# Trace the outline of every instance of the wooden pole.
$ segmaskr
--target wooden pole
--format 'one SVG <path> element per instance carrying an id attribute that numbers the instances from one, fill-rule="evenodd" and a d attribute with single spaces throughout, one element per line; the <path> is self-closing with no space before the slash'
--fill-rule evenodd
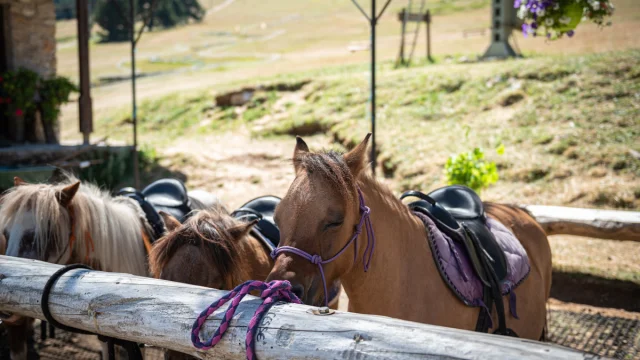
<path id="1" fill-rule="evenodd" d="M 343 312 L 336 312 L 330 315 L 314 315 L 310 306 L 293 304 L 277 304 L 266 313 L 257 331 L 256 354 L 258 359 L 405 359 L 409 358 L 452 359 L 485 359 L 498 357 L 508 359 L 584 359 L 588 355 L 561 346 L 533 341 L 422 324 L 385 317 Z M 245 339 L 248 323 L 262 301 L 252 296 L 247 296 L 241 303 L 226 333 L 216 347 L 208 351 L 195 351 L 190 340 L 190 329 L 199 312 L 228 292 L 184 284 L 124 274 L 75 269 L 65 274 L 55 283 L 50 294 L 49 307 L 54 318 L 63 324 L 101 334 L 179 351 L 204 359 L 246 359 Z M 29 317 L 43 319 L 40 302 L 44 286 L 51 275 L 62 266 L 32 260 L 0 256 L 0 310 Z M 224 308 L 215 312 L 205 324 L 201 336 L 209 337 L 218 326 L 223 315 Z M 425 311 L 429 311 L 429 305 L 425 303 Z"/>
<path id="2" fill-rule="evenodd" d="M 80 95 L 78 103 L 79 107 L 80 131 L 83 135 L 83 144 L 89 145 L 89 138 L 90 134 L 93 130 L 92 117 L 92 101 L 90 91 L 90 77 L 89 54 L 89 37 L 90 33 L 88 23 L 88 7 L 87 0 L 76 0 L 77 28 L 79 65 L 80 79 Z"/>
<path id="3" fill-rule="evenodd" d="M 623 240 L 640 242 L 640 212 L 575 208 L 555 206 L 527 205 L 521 206 L 530 212 L 536 219 L 548 235 L 558 235 L 560 234 L 581 236 L 613 240 Z"/>

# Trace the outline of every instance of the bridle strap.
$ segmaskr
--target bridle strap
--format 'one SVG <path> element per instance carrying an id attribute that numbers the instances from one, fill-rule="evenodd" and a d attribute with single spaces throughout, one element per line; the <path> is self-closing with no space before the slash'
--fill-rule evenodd
<path id="1" fill-rule="evenodd" d="M 271 257 L 275 260 L 281 253 L 286 252 L 295 254 L 318 266 L 321 276 L 323 284 L 325 301 L 325 305 L 328 306 L 328 294 L 325 275 L 323 269 L 323 265 L 332 262 L 347 250 L 352 243 L 354 243 L 354 264 L 357 258 L 357 239 L 362 231 L 362 227 L 365 226 L 367 234 L 367 246 L 363 255 L 363 268 L 366 273 L 369 268 L 375 246 L 375 236 L 370 217 L 371 209 L 365 205 L 364 197 L 359 187 L 357 190 L 358 194 L 361 217 L 351 238 L 336 254 L 327 260 L 323 260 L 321 256 L 316 254 L 312 255 L 304 251 L 294 247 L 288 246 L 282 246 L 275 249 L 271 252 Z"/>

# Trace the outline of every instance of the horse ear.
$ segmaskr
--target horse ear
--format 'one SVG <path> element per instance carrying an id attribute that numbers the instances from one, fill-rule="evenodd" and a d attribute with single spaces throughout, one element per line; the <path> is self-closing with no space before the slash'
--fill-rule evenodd
<path id="1" fill-rule="evenodd" d="M 56 167 L 47 181 L 50 184 L 55 184 L 63 182 L 68 178 L 64 171 L 60 168 Z"/>
<path id="2" fill-rule="evenodd" d="M 168 231 L 173 231 L 182 225 L 175 217 L 163 211 L 159 211 L 158 213 L 160 214 L 163 220 Z"/>
<path id="3" fill-rule="evenodd" d="M 362 142 L 353 149 L 344 155 L 344 159 L 346 163 L 350 169 L 353 176 L 357 177 L 363 169 L 365 164 L 366 152 L 368 144 L 368 141 L 372 133 L 368 133 Z"/>
<path id="4" fill-rule="evenodd" d="M 60 193 L 58 195 L 58 200 L 60 204 L 64 207 L 66 207 L 69 205 L 76 194 L 80 186 L 80 181 L 77 181 L 76 183 L 69 185 L 62 189 Z"/>
<path id="5" fill-rule="evenodd" d="M 296 137 L 296 147 L 295 145 L 293 160 L 294 158 L 294 165 L 296 172 L 297 172 L 299 168 L 298 163 L 299 165 L 299 158 L 303 156 L 305 154 L 309 152 L 309 150 L 308 146 L 301 137 L 297 136 Z"/>
<path id="6" fill-rule="evenodd" d="M 15 176 L 14 179 L 14 186 L 16 187 L 24 185 L 27 185 L 28 183 L 19 177 L 17 176 Z"/>
<path id="7" fill-rule="evenodd" d="M 254 220 L 250 222 L 243 223 L 230 229 L 229 228 L 229 232 L 234 239 L 240 239 L 248 234 L 249 232 L 253 227 L 253 226 L 257 224 L 259 220 L 257 219 Z"/>

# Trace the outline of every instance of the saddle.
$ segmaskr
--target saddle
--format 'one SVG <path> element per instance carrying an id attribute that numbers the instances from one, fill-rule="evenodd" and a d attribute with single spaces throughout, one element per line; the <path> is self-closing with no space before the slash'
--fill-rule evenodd
<path id="1" fill-rule="evenodd" d="M 138 191 L 131 187 L 127 187 L 120 190 L 116 195 L 129 197 L 137 201 L 146 216 L 147 220 L 153 229 L 154 233 L 154 240 L 160 238 L 166 230 L 164 222 L 158 212 L 165 211 L 173 216 L 181 222 L 186 220 L 191 211 L 191 203 L 185 186 L 180 180 L 169 178 L 158 180 L 150 184 L 141 191 Z"/>
<path id="2" fill-rule="evenodd" d="M 279 204 L 281 199 L 275 196 L 267 195 L 251 200 L 232 213 L 231 216 L 240 219 L 245 219 L 249 221 L 258 220 L 257 224 L 252 228 L 252 234 L 262 241 L 264 245 L 268 248 L 270 252 L 278 246 L 280 237 L 280 232 L 273 218 L 276 206 Z"/>
<path id="3" fill-rule="evenodd" d="M 495 301 L 499 322 L 499 326 L 495 333 L 500 333 L 506 335 L 515 335 L 513 331 L 506 328 L 506 323 L 501 291 L 502 282 L 507 278 L 507 262 L 504 252 L 487 226 L 487 222 L 482 201 L 473 190 L 465 186 L 455 185 L 437 189 L 426 195 L 418 191 L 408 191 L 402 194 L 400 200 L 409 197 L 416 197 L 420 200 L 407 204 L 411 210 L 427 216 L 436 224 L 437 228 L 456 242 L 460 243 L 470 261 L 474 272 L 480 280 L 483 286 L 484 302 L 490 312 Z M 475 331 L 486 332 L 490 326 L 491 320 L 489 315 L 481 311 Z"/>

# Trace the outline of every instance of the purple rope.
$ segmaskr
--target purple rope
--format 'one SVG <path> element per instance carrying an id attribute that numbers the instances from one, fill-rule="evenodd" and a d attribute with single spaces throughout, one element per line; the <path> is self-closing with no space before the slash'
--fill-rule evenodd
<path id="1" fill-rule="evenodd" d="M 328 294 L 325 276 L 323 269 L 323 265 L 331 262 L 347 250 L 347 248 L 354 242 L 354 262 L 356 261 L 357 253 L 357 237 L 361 234 L 363 225 L 365 226 L 367 234 L 367 245 L 363 257 L 363 263 L 364 271 L 367 272 L 369 268 L 375 246 L 375 236 L 370 217 L 371 209 L 365 205 L 363 194 L 358 187 L 359 202 L 361 217 L 359 222 L 352 237 L 339 252 L 327 260 L 323 260 L 320 255 L 311 255 L 304 251 L 294 247 L 288 246 L 282 246 L 274 249 L 271 254 L 271 258 L 276 259 L 282 252 L 287 252 L 295 254 L 306 259 L 312 263 L 318 265 L 322 280 L 324 289 L 325 306 L 328 306 Z"/>
<path id="2" fill-rule="evenodd" d="M 246 341 L 245 339 L 247 359 L 251 360 L 256 359 L 255 350 L 255 334 L 261 319 L 268 309 L 277 301 L 283 301 L 301 304 L 300 300 L 291 290 L 291 284 L 287 281 L 274 280 L 268 283 L 255 280 L 250 280 L 238 286 L 230 292 L 218 300 L 211 304 L 198 316 L 193 325 L 191 333 L 191 340 L 194 347 L 203 350 L 207 350 L 213 347 L 219 342 L 229 326 L 235 312 L 242 298 L 250 292 L 254 290 L 261 290 L 260 297 L 265 300 L 257 309 L 250 321 L 247 330 Z M 205 342 L 201 341 L 199 335 L 201 328 L 209 316 L 216 310 L 226 303 L 229 299 L 233 299 L 225 313 L 220 325 L 211 338 Z"/>

